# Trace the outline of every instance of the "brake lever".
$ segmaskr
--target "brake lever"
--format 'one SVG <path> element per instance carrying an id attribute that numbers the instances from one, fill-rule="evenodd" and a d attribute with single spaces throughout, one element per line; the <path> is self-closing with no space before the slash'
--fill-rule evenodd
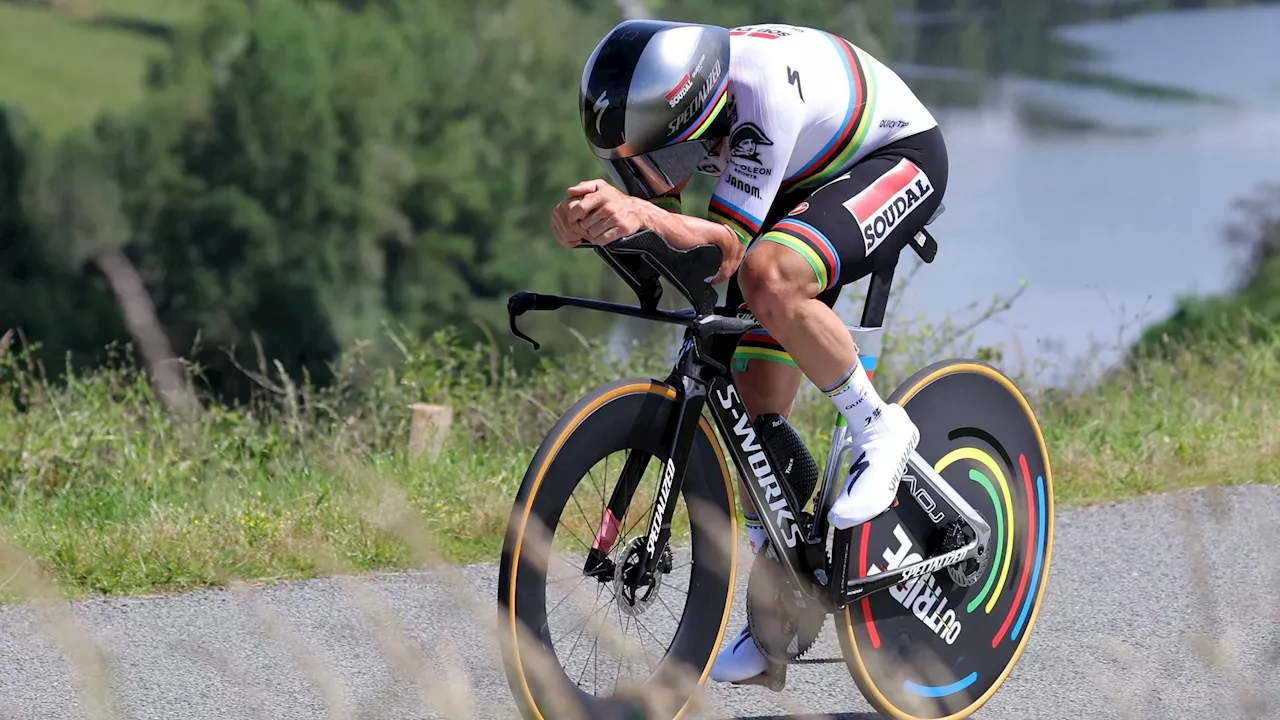
<path id="1" fill-rule="evenodd" d="M 517 317 L 531 310 L 557 310 L 564 306 L 562 299 L 557 296 L 520 291 L 511 296 L 508 301 L 508 312 L 511 333 L 516 336 L 532 344 L 535 351 L 541 348 L 539 343 L 519 330 L 516 321 Z"/>
<path id="2" fill-rule="evenodd" d="M 536 294 L 525 292 L 518 292 L 510 297 L 508 301 L 508 310 L 510 329 L 513 335 L 532 344 L 534 351 L 540 350 L 540 345 L 537 341 L 520 331 L 517 325 L 516 318 L 528 311 L 534 309 L 537 303 Z"/>

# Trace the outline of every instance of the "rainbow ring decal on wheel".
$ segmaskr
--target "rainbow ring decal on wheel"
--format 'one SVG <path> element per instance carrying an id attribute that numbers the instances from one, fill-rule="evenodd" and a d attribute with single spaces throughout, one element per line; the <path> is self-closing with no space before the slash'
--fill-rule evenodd
<path id="1" fill-rule="evenodd" d="M 1003 376 L 985 366 L 971 363 L 920 374 L 902 385 L 893 401 L 903 403 L 920 430 L 919 453 L 991 526 L 982 573 L 970 587 L 957 586 L 945 570 L 929 574 L 860 599 L 846 609 L 853 659 L 849 667 L 870 699 L 889 718 L 960 718 L 980 706 L 1000 685 L 1021 652 L 1043 589 L 1052 539 L 1052 497 L 1042 436 L 1024 399 Z M 937 502 L 918 500 L 920 493 L 934 492 L 929 484 L 904 476 L 895 508 L 854 531 L 850 576 L 865 577 L 935 554 Z"/>

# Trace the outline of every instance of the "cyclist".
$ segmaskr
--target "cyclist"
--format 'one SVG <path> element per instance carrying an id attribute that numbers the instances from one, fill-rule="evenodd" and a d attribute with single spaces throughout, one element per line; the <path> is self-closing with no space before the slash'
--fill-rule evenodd
<path id="1" fill-rule="evenodd" d="M 908 457 L 918 443 L 918 431 L 901 406 L 885 403 L 873 387 L 845 324 L 832 308 L 843 286 L 866 276 L 882 263 L 895 264 L 904 245 L 937 211 L 947 184 L 947 151 L 935 118 L 893 71 L 848 41 L 818 29 L 777 24 L 730 28 L 639 19 L 619 24 L 600 42 L 585 66 L 580 89 L 581 121 L 589 143 L 617 187 L 598 179 L 578 183 L 552 213 L 551 224 L 561 245 L 603 244 L 652 228 L 677 249 L 712 243 L 722 249 L 723 261 L 713 284 L 728 280 L 728 303 L 751 310 L 766 331 L 746 334 L 735 353 L 733 370 L 738 391 L 752 417 L 772 411 L 789 416 L 803 375 L 823 390 L 846 420 L 855 440 L 854 458 L 844 487 L 829 515 L 830 524 L 845 530 L 874 518 L 891 506 Z M 764 673 L 767 663 L 744 627 L 718 656 L 710 675 L 715 681 L 742 682 Z M 706 220 L 680 214 L 682 189 L 695 171 L 718 177 Z M 766 534 L 744 491 L 740 492 L 751 551 L 758 554 Z"/>

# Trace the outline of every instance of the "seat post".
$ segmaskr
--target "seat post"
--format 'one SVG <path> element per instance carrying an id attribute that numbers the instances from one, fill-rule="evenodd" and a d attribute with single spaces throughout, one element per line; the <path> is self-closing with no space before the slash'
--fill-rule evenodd
<path id="1" fill-rule="evenodd" d="M 895 273 L 896 265 L 888 265 L 876 270 L 871 274 L 869 287 L 860 322 L 861 327 L 869 329 L 882 327 L 887 307 L 890 290 Z"/>
<path id="2" fill-rule="evenodd" d="M 881 341 L 881 332 L 887 308 L 888 299 L 896 268 L 896 263 L 879 268 L 871 274 L 869 286 L 859 326 L 849 328 L 857 348 L 859 361 L 870 379 L 874 377 Z"/>

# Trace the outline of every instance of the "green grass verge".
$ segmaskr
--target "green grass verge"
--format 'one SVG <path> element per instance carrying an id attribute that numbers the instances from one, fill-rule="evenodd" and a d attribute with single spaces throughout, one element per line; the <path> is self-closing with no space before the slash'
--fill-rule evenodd
<path id="1" fill-rule="evenodd" d="M 242 579 L 304 578 L 328 573 L 405 569 L 422 564 L 424 546 L 450 561 L 495 561 L 510 504 L 532 452 L 560 413 L 591 387 L 623 375 L 662 375 L 660 356 L 640 354 L 623 366 L 607 361 L 599 348 L 520 374 L 487 349 L 461 347 L 445 334 L 423 341 L 400 340 L 402 363 L 374 371 L 353 355 L 345 361 L 336 386 L 319 392 L 270 380 L 273 390 L 246 409 L 211 409 L 193 425 L 176 427 L 158 407 L 144 377 L 119 363 L 55 386 L 45 383 L 25 355 L 11 351 L 0 360 L 0 529 L 12 552 L 0 552 L 0 594 L 13 598 L 28 592 L 6 584 L 18 561 L 37 568 L 66 595 L 145 593 L 188 589 Z M 1084 503 L 1194 486 L 1276 481 L 1280 474 L 1280 421 L 1272 410 L 1280 390 L 1280 345 L 1264 342 L 1211 346 L 1138 363 L 1079 393 L 1056 392 L 1032 397 L 1047 438 L 1059 502 Z M 428 398 L 459 408 L 451 441 L 435 464 L 407 457 L 409 404 Z M 800 403 L 794 418 L 808 441 L 822 443 L 832 415 L 824 398 Z M 876 377 L 886 394 L 895 379 Z"/>
<path id="2" fill-rule="evenodd" d="M 19 106 L 49 137 L 91 123 L 102 110 L 123 111 L 141 99 L 148 59 L 165 51 L 166 41 L 144 31 L 143 23 L 167 26 L 196 18 L 202 3 L 191 0 L 85 0 L 54 3 L 11 3 L 0 0 L 0 103 Z"/>

